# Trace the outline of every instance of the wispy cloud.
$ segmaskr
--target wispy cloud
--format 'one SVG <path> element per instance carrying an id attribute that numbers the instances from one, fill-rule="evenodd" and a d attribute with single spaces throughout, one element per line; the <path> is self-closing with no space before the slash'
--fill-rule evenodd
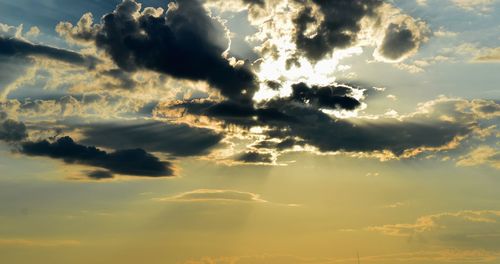
<path id="1" fill-rule="evenodd" d="M 185 192 L 172 196 L 163 197 L 159 198 L 155 198 L 152 200 L 163 202 L 218 202 L 241 203 L 257 203 L 292 206 L 300 206 L 296 204 L 283 204 L 271 202 L 262 198 L 259 194 L 248 192 L 231 190 L 209 189 L 198 189 L 191 191 Z"/>
<path id="2" fill-rule="evenodd" d="M 497 0 L 452 0 L 453 3 L 458 7 L 467 11 L 477 12 L 482 13 L 488 13 L 492 11 L 493 10 L 493 6 Z"/>
<path id="3" fill-rule="evenodd" d="M 59 247 L 74 246 L 78 246 L 82 243 L 81 242 L 77 240 L 62 240 L 30 239 L 6 239 L 0 238 L 0 247 L 12 246 L 17 247 Z"/>
<path id="4" fill-rule="evenodd" d="M 366 230 L 380 233 L 391 236 L 411 237 L 411 236 L 423 234 L 437 235 L 445 233 L 450 233 L 461 234 L 465 237 L 473 236 L 477 238 L 483 236 L 490 236 L 492 229 L 500 230 L 500 211 L 496 210 L 481 210 L 477 211 L 471 210 L 467 210 L 463 211 L 439 213 L 439 214 L 428 215 L 420 217 L 413 223 L 390 224 L 379 226 L 373 226 L 366 228 Z"/>
<path id="5" fill-rule="evenodd" d="M 457 165 L 464 167 L 482 165 L 488 165 L 496 169 L 500 169 L 500 150 L 496 148 L 488 146 L 479 146 L 467 154 L 462 156 L 458 158 Z"/>

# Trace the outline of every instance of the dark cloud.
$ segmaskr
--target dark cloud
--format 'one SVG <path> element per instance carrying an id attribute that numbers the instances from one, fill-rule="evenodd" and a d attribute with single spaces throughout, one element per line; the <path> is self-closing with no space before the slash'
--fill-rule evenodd
<path id="1" fill-rule="evenodd" d="M 170 110 L 180 111 L 182 115 L 207 116 L 208 117 L 223 121 L 229 125 L 238 125 L 248 127 L 258 124 L 255 119 L 257 114 L 253 106 L 246 104 L 240 104 L 233 102 L 217 102 L 209 100 L 189 100 L 167 106 L 167 109 L 159 108 L 161 113 L 165 109 L 168 116 L 169 114 Z M 174 114 L 178 116 L 178 113 Z"/>
<path id="2" fill-rule="evenodd" d="M 374 39 L 378 44 L 377 50 L 379 55 L 393 61 L 403 59 L 415 53 L 421 44 L 427 40 L 429 30 L 425 23 L 402 13 L 394 6 L 382 0 L 338 0 L 334 1 L 322 0 L 295 0 L 301 7 L 293 20 L 295 27 L 295 34 L 294 39 L 300 54 L 304 55 L 312 61 L 318 61 L 338 49 L 348 48 L 357 44 L 363 28 L 362 21 L 367 18 L 374 22 L 369 26 L 374 31 L 386 30 L 381 41 Z M 289 66 L 297 62 L 296 55 L 289 57 Z"/>
<path id="3" fill-rule="evenodd" d="M 259 126 L 266 126 L 271 129 L 266 131 L 269 141 L 259 143 L 253 147 L 264 149 L 281 150 L 291 148 L 296 145 L 302 146 L 306 144 L 315 147 L 322 152 L 333 152 L 338 151 L 364 153 L 385 152 L 391 153 L 395 156 L 409 156 L 404 152 L 420 149 L 435 149 L 444 148 L 456 140 L 470 135 L 477 125 L 474 119 L 462 120 L 469 115 L 458 111 L 453 103 L 447 104 L 443 103 L 435 105 L 428 114 L 421 113 L 399 119 L 387 117 L 380 117 L 376 119 L 338 119 L 325 113 L 318 108 L 304 103 L 299 103 L 289 98 L 285 100 L 268 101 L 267 105 L 282 115 L 289 117 L 291 121 L 284 119 L 269 120 L 265 123 L 257 116 L 247 117 L 243 116 L 235 117 L 220 116 L 213 115 L 209 117 L 231 124 L 243 124 L 242 127 Z M 258 155 L 250 154 L 242 159 L 250 161 Z M 443 114 L 452 117 L 451 121 L 442 119 Z M 190 112 L 196 115 L 205 115 L 204 111 L 198 112 Z"/>
<path id="4" fill-rule="evenodd" d="M 312 105 L 316 106 L 317 108 L 338 109 L 353 110 L 360 106 L 360 102 L 356 99 L 352 97 L 352 88 L 346 86 L 340 85 L 322 86 L 314 86 L 310 87 L 304 83 L 299 83 L 292 86 L 293 92 L 289 100 L 293 100 L 301 102 L 305 104 Z"/>
<path id="5" fill-rule="evenodd" d="M 269 140 L 265 140 L 261 141 L 254 145 L 252 146 L 258 149 L 276 149 L 280 151 L 293 148 L 295 146 L 304 146 L 305 142 L 301 140 L 299 140 L 292 138 L 286 138 L 279 142 Z"/>
<path id="6" fill-rule="evenodd" d="M 214 104 L 207 108 L 206 112 L 209 116 L 224 117 L 241 117 L 245 118 L 255 116 L 256 112 L 252 105 L 243 105 L 233 102 L 227 101 L 215 104 Z"/>
<path id="7" fill-rule="evenodd" d="M 281 110 L 301 121 L 296 123 L 289 123 L 283 126 L 276 126 L 274 130 L 267 133 L 272 138 L 300 138 L 307 144 L 317 147 L 322 152 L 336 151 L 359 152 L 377 152 L 388 151 L 397 156 L 403 155 L 405 151 L 420 148 L 437 148 L 447 145 L 457 137 L 470 134 L 475 124 L 474 122 L 457 122 L 441 120 L 438 116 L 420 114 L 400 120 L 393 118 L 379 118 L 375 120 L 365 119 L 359 120 L 337 119 L 330 116 L 317 109 L 298 107 L 291 103 L 281 105 Z M 463 115 L 450 110 L 447 115 Z"/>
<path id="8" fill-rule="evenodd" d="M 98 59 L 88 56 L 84 56 L 79 53 L 63 49 L 48 46 L 39 44 L 35 44 L 22 40 L 14 38 L 8 38 L 0 37 L 0 55 L 8 57 L 16 56 L 20 57 L 33 56 L 38 56 L 73 64 L 78 65 L 89 67 L 93 67 L 97 60 Z"/>
<path id="9" fill-rule="evenodd" d="M 266 81 L 266 85 L 273 90 L 277 90 L 276 91 L 280 89 L 281 87 L 282 89 L 282 85 L 278 82 L 274 81 Z"/>
<path id="10" fill-rule="evenodd" d="M 295 38 L 295 42 L 298 48 L 309 58 L 313 60 L 318 60 L 331 53 L 336 48 L 344 48 L 352 46 L 356 41 L 361 28 L 360 22 L 365 17 L 375 15 L 375 9 L 384 2 L 380 0 L 337 0 L 333 1 L 325 0 L 311 0 L 317 6 L 324 19 L 320 20 L 318 15 L 313 13 L 313 8 L 303 0 L 295 0 L 298 2 L 304 4 L 304 8 L 297 15 L 294 20 L 296 31 Z M 312 35 L 306 34 L 311 25 L 316 29 Z"/>
<path id="11" fill-rule="evenodd" d="M 11 119 L 8 119 L 8 115 L 4 112 L 0 111 L 0 140 L 8 142 L 16 142 L 24 140 L 27 136 L 27 130 L 25 124 Z"/>
<path id="12" fill-rule="evenodd" d="M 256 105 L 244 104 L 234 101 L 230 101 L 216 102 L 208 100 L 192 100 L 168 106 L 173 109 L 183 109 L 187 114 L 207 116 L 222 120 L 228 123 L 250 127 L 264 123 L 271 126 L 282 126 L 291 123 L 302 123 L 293 113 L 287 113 L 295 107 L 300 108 L 311 108 L 312 112 L 318 109 L 345 110 L 353 110 L 362 105 L 358 100 L 352 97 L 353 92 L 353 88 L 345 85 L 315 86 L 309 87 L 305 82 L 292 85 L 293 93 L 288 97 L 273 99 Z"/>
<path id="13" fill-rule="evenodd" d="M 249 163 L 272 163 L 272 155 L 267 153 L 261 153 L 253 151 L 249 152 L 247 152 L 237 157 L 237 160 L 242 162 Z"/>
<path id="14" fill-rule="evenodd" d="M 229 125 L 239 125 L 245 127 L 249 127 L 265 123 L 270 125 L 283 122 L 288 123 L 297 121 L 294 118 L 274 108 L 264 106 L 260 108 L 257 108 L 252 105 L 244 104 L 240 104 L 236 102 L 228 101 L 218 102 L 206 100 L 192 100 L 168 106 L 169 109 L 181 109 L 185 114 L 189 114 L 197 116 L 205 116 L 223 121 Z"/>
<path id="15" fill-rule="evenodd" d="M 90 172 L 86 175 L 91 179 L 99 180 L 104 179 L 109 179 L 113 178 L 113 174 L 111 172 L 102 170 L 97 170 L 95 171 Z"/>
<path id="16" fill-rule="evenodd" d="M 54 142 L 50 142 L 46 140 L 35 142 L 26 142 L 22 143 L 20 151 L 24 154 L 31 156 L 44 156 L 56 159 L 60 159 L 69 164 L 80 164 L 103 168 L 108 170 L 112 173 L 127 175 L 156 177 L 169 176 L 173 176 L 173 170 L 169 162 L 162 162 L 156 157 L 148 153 L 142 149 L 137 149 L 119 150 L 109 153 L 92 146 L 86 146 L 75 143 L 71 137 L 62 137 Z"/>
<path id="17" fill-rule="evenodd" d="M 206 81 L 212 86 L 220 90 L 222 95 L 235 100 L 249 100 L 257 89 L 256 78 L 252 72 L 245 66 L 231 66 L 226 58 L 222 55 L 227 48 L 228 42 L 225 30 L 219 21 L 210 17 L 199 0 L 178 0 L 175 5 L 171 4 L 166 14 L 158 16 L 152 9 L 139 13 L 141 6 L 133 0 L 124 0 L 114 11 L 103 16 L 101 24 L 86 27 L 94 36 L 96 45 L 106 51 L 120 68 L 126 71 L 134 71 L 140 69 L 147 69 L 166 74 L 177 78 L 201 81 Z M 76 34 L 73 38 L 79 38 Z M 81 28 L 80 32 L 86 28 Z"/>
<path id="18" fill-rule="evenodd" d="M 242 0 L 244 4 L 258 5 L 259 6 L 264 7 L 265 5 L 265 0 Z"/>
<path id="19" fill-rule="evenodd" d="M 413 31 L 405 27 L 405 25 L 390 24 L 386 31 L 386 33 L 382 43 L 379 48 L 379 52 L 385 57 L 392 60 L 397 60 L 403 57 L 417 47 L 418 40 L 416 38 Z"/>
<path id="20" fill-rule="evenodd" d="M 184 124 L 172 124 L 161 122 L 134 122 L 132 123 L 118 123 L 96 124 L 83 128 L 83 134 L 85 138 L 81 143 L 115 149 L 126 148 L 142 148 L 148 151 L 161 152 L 168 153 L 177 156 L 189 156 L 206 154 L 222 140 L 223 136 L 208 129 L 191 127 Z"/>
<path id="21" fill-rule="evenodd" d="M 304 145 L 304 141 L 298 140 L 291 138 L 286 138 L 277 144 L 276 147 L 279 150 L 283 150 L 292 148 L 295 146 L 302 146 Z"/>
<path id="22" fill-rule="evenodd" d="M 395 120 L 388 119 L 357 124 L 342 120 L 323 120 L 319 122 L 312 122 L 304 126 L 293 126 L 289 131 L 290 136 L 297 136 L 303 139 L 306 143 L 317 147 L 321 152 L 334 151 L 363 152 L 388 151 L 397 156 L 403 155 L 405 151 L 418 148 L 436 148 L 444 146 L 450 143 L 458 136 L 465 136 L 471 132 L 471 128 L 466 125 L 441 121 L 417 122 L 405 121 L 407 122 L 398 122 Z"/>

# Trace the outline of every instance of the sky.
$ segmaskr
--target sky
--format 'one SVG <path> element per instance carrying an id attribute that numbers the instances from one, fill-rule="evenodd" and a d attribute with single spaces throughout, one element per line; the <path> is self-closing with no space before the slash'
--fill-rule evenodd
<path id="1" fill-rule="evenodd" d="M 360 263 L 383 264 L 500 263 L 500 87 L 500 0 L 138 0 L 0 0 L 0 262 L 21 264 L 44 263 L 107 264 L 111 263 L 192 264 L 341 264 Z"/>

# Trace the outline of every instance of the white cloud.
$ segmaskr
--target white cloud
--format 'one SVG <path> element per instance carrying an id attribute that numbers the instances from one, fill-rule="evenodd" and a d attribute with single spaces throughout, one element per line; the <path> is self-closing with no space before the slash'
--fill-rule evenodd
<path id="1" fill-rule="evenodd" d="M 484 13 L 490 13 L 493 9 L 493 4 L 498 0 L 452 0 L 453 3 L 458 7 L 467 11 L 473 12 Z"/>
<path id="2" fill-rule="evenodd" d="M 153 200 L 160 201 L 169 201 L 173 202 L 177 201 L 182 202 L 194 202 L 215 201 L 238 202 L 250 202 L 267 203 L 268 201 L 261 199 L 260 195 L 249 192 L 236 191 L 232 190 L 225 190 L 203 189 L 197 189 L 199 190 L 190 191 L 186 192 L 173 196 L 161 198 L 156 198 Z"/>
<path id="3" fill-rule="evenodd" d="M 479 146 L 466 155 L 461 156 L 457 162 L 457 165 L 463 167 L 483 165 L 488 165 L 496 169 L 500 169 L 500 150 L 489 146 Z"/>
<path id="4" fill-rule="evenodd" d="M 428 2 L 427 4 L 427 0 L 416 0 L 416 3 L 421 6 L 427 6 Z"/>
<path id="5" fill-rule="evenodd" d="M 31 37 L 37 37 L 40 33 L 41 32 L 39 28 L 35 26 L 33 27 L 31 27 L 26 34 L 26 36 Z"/>

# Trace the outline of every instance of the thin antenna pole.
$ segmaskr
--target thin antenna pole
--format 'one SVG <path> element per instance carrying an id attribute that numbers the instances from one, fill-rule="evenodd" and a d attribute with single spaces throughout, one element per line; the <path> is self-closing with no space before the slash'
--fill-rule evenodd
<path id="1" fill-rule="evenodd" d="M 357 255 L 358 264 L 360 264 L 360 259 L 359 252 L 358 250 Z"/>

